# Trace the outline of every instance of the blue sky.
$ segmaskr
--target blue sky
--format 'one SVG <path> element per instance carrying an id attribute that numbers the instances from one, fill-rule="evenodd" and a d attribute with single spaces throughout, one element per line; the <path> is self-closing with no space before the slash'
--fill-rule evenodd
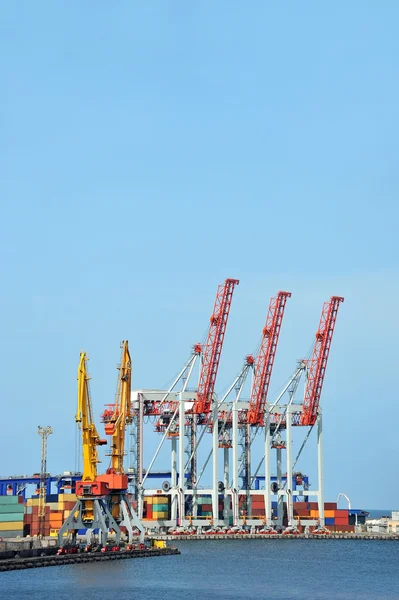
<path id="1" fill-rule="evenodd" d="M 207 326 L 217 285 L 229 276 L 241 279 L 234 298 L 217 388 L 223 390 L 241 367 L 243 356 L 254 349 L 259 338 L 270 298 L 280 289 L 291 291 L 271 391 L 278 391 L 313 340 L 323 302 L 333 294 L 346 296 L 340 312 L 324 390 L 326 498 L 333 501 L 340 490 L 346 492 L 356 506 L 380 508 L 399 507 L 399 481 L 396 475 L 399 450 L 397 386 L 398 208 L 398 6 L 396 2 L 306 2 L 166 1 L 74 2 L 68 1 L 4 2 L 0 19 L 1 133 L 0 149 L 2 324 L 0 397 L 3 409 L 3 426 L 0 438 L 0 474 L 36 472 L 40 465 L 40 440 L 35 426 L 50 423 L 55 431 L 49 443 L 49 470 L 58 472 L 75 468 L 74 423 L 78 353 L 83 347 L 90 355 L 93 400 L 97 414 L 114 396 L 120 339 L 129 339 L 134 369 L 134 387 L 159 387 L 172 379 Z M 313 455 L 302 470 L 314 473 Z"/>

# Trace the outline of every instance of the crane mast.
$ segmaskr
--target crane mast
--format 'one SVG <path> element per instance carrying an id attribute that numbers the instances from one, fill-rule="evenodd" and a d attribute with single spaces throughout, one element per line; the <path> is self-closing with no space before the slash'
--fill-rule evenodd
<path id="1" fill-rule="evenodd" d="M 197 397 L 193 407 L 193 413 L 196 414 L 208 415 L 210 413 L 212 400 L 226 328 L 235 286 L 239 284 L 239 280 L 233 279 L 226 279 L 224 283 L 218 286 L 216 298 L 213 313 L 211 317 L 207 340 L 202 355 L 202 366 L 200 374 Z"/>
<path id="2" fill-rule="evenodd" d="M 256 361 L 254 379 L 251 392 L 250 403 L 248 414 L 248 423 L 251 425 L 262 425 L 269 386 L 279 337 L 287 299 L 291 297 L 291 293 L 283 291 L 279 291 L 277 296 L 271 299 L 265 325 L 263 329 L 263 334 L 259 352 Z"/>
<path id="3" fill-rule="evenodd" d="M 48 436 L 54 432 L 50 426 L 43 427 L 38 425 L 37 433 L 41 436 L 42 440 L 41 463 L 40 480 L 39 497 L 38 520 L 38 537 L 42 539 L 45 535 L 45 519 L 46 497 L 47 468 L 47 442 Z"/>
<path id="4" fill-rule="evenodd" d="M 305 426 L 312 426 L 316 423 L 318 410 L 331 344 L 340 303 L 344 301 L 344 297 L 332 296 L 329 302 L 324 303 L 319 326 L 314 345 L 312 357 L 308 364 L 308 376 L 300 420 L 300 425 Z"/>
<path id="5" fill-rule="evenodd" d="M 109 409 L 104 411 L 102 415 L 102 420 L 105 425 L 105 434 L 111 436 L 111 464 L 106 473 L 111 474 L 124 475 L 123 461 L 125 450 L 125 438 L 126 426 L 132 422 L 131 397 L 131 383 L 132 365 L 128 345 L 128 341 L 122 341 L 121 346 L 122 351 L 121 358 L 121 362 L 118 368 L 119 372 L 115 402 L 113 405 L 108 405 Z"/>
<path id="6" fill-rule="evenodd" d="M 86 353 L 82 352 L 80 355 L 80 360 L 78 370 L 78 397 L 77 412 L 75 416 L 75 421 L 77 422 L 82 434 L 83 471 L 82 482 L 94 482 L 97 477 L 97 465 L 99 462 L 97 450 L 97 446 L 107 444 L 106 440 L 100 439 L 93 420 L 91 398 L 89 384 L 90 377 L 88 375 L 86 367 L 86 363 L 88 359 Z"/>
<path id="7" fill-rule="evenodd" d="M 126 428 L 133 420 L 131 401 L 132 364 L 127 339 L 121 343 L 121 362 L 117 369 L 119 370 L 115 403 L 108 406 L 102 415 L 102 421 L 105 426 L 105 433 L 111 437 L 111 463 L 105 474 L 99 475 L 98 480 L 108 486 L 108 508 L 118 525 L 127 527 L 129 542 L 133 540 L 135 528 L 140 532 L 140 540 L 144 541 L 144 527 L 133 508 L 127 494 L 128 482 L 128 477 L 125 473 L 123 463 L 125 451 L 125 442 Z"/>

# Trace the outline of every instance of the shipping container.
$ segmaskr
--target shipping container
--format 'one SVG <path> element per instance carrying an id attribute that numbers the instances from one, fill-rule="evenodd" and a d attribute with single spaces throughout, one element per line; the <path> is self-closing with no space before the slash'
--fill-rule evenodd
<path id="1" fill-rule="evenodd" d="M 23 523 L 24 518 L 24 514 L 22 513 L 13 513 L 9 512 L 11 513 L 0 514 L 0 526 L 1 528 L 1 523 L 6 522 L 18 522 Z"/>
<path id="2" fill-rule="evenodd" d="M 168 519 L 168 512 L 164 511 L 166 512 L 163 512 L 153 513 L 153 518 L 156 519 Z"/>
<path id="3" fill-rule="evenodd" d="M 24 504 L 15 503 L 13 504 L 8 504 L 0 505 L 0 514 L 17 513 L 24 513 Z"/>
<path id="4" fill-rule="evenodd" d="M 162 504 L 167 504 L 168 502 L 168 497 L 162 496 L 154 496 L 153 499 L 153 505 Z"/>
<path id="5" fill-rule="evenodd" d="M 153 509 L 153 512 L 163 512 L 168 510 L 168 504 L 154 504 L 156 505 L 152 505 Z"/>
<path id="6" fill-rule="evenodd" d="M 0 505 L 13 504 L 19 504 L 17 503 L 23 504 L 24 500 L 22 496 L 8 495 L 6 496 L 0 496 Z"/>
<path id="7" fill-rule="evenodd" d="M 13 530 L 22 532 L 23 528 L 23 521 L 19 522 L 1 522 L 0 525 L 0 538 L 1 536 L 1 531 L 8 531 Z"/>

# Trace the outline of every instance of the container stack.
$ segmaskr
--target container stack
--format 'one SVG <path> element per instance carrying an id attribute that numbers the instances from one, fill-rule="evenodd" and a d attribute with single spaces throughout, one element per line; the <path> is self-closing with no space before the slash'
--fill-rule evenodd
<path id="1" fill-rule="evenodd" d="M 162 496 L 147 496 L 144 498 L 143 515 L 143 520 L 166 520 L 170 519 L 170 496 Z"/>
<path id="2" fill-rule="evenodd" d="M 53 494 L 46 496 L 44 531 L 44 536 L 56 535 L 67 517 L 76 503 L 76 494 Z M 24 521 L 24 529 L 25 535 L 33 536 L 38 535 L 39 517 L 38 513 L 39 509 L 39 498 L 35 497 L 27 499 L 26 503 Z"/>
<path id="3" fill-rule="evenodd" d="M 325 525 L 330 531 L 337 532 L 354 532 L 354 526 L 349 524 L 349 510 L 338 509 L 336 503 L 325 503 L 324 508 Z M 318 502 L 296 502 L 294 505 L 294 518 L 299 517 L 302 523 L 307 519 L 315 521 L 319 519 Z"/>
<path id="4" fill-rule="evenodd" d="M 143 507 L 143 520 L 153 520 L 153 496 L 147 496 L 144 498 Z"/>
<path id="5" fill-rule="evenodd" d="M 17 496 L 7 495 L 5 496 L 0 496 L 0 537 L 7 538 L 22 537 L 24 529 L 24 511 L 23 496 Z"/>
<path id="6" fill-rule="evenodd" d="M 62 513 L 61 525 L 66 519 L 69 515 L 77 502 L 77 498 L 76 494 L 60 494 L 58 497 L 58 507 L 56 510 L 56 512 Z M 54 523 L 57 518 L 57 515 L 54 515 Z"/>
<path id="7" fill-rule="evenodd" d="M 197 516 L 204 519 L 212 517 L 212 500 L 211 495 L 205 495 L 201 496 L 198 496 L 197 501 Z"/>

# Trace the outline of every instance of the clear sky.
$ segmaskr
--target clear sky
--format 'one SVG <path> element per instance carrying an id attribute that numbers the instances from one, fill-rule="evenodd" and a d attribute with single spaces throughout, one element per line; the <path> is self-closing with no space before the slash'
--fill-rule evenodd
<path id="1" fill-rule="evenodd" d="M 239 371 L 244 355 L 256 348 L 270 299 L 280 288 L 291 291 L 271 389 L 275 394 L 312 342 L 323 302 L 333 295 L 346 296 L 340 312 L 323 394 L 326 497 L 331 501 L 343 490 L 357 507 L 399 508 L 397 364 L 398 315 L 398 209 L 399 5 L 396 1 L 274 2 L 148 0 L 144 1 L 3 1 L 0 16 L 0 97 L 1 291 L 0 396 L 1 400 L 0 473 L 4 475 L 36 472 L 40 467 L 40 440 L 35 427 L 51 423 L 48 467 L 53 473 L 74 469 L 76 371 L 81 348 L 89 352 L 93 399 L 98 422 L 102 405 L 114 399 L 120 339 L 129 339 L 134 369 L 134 387 L 160 387 L 170 380 L 189 355 L 191 345 L 206 331 L 217 285 L 229 276 L 241 279 L 233 303 L 217 387 L 221 392 Z M 301 469 L 314 474 L 313 454 Z"/>

